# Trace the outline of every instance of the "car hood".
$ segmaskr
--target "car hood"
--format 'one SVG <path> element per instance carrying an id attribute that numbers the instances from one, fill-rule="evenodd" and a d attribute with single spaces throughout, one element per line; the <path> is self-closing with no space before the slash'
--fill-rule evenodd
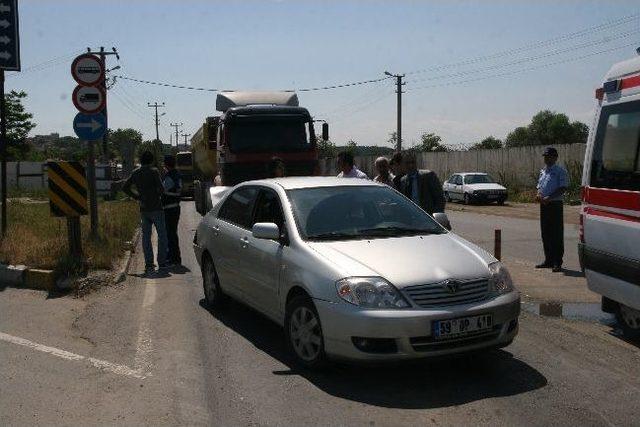
<path id="1" fill-rule="evenodd" d="M 447 234 L 373 239 L 367 240 L 327 242 L 308 242 L 310 247 L 333 264 L 345 276 L 381 276 L 399 288 L 420 284 L 437 282 L 451 278 L 462 279 L 473 279 L 489 276 L 488 264 L 496 260 L 483 250 L 452 233 Z"/>
<path id="2" fill-rule="evenodd" d="M 467 187 L 472 190 L 505 190 L 507 189 L 503 186 L 499 184 L 495 183 L 479 183 L 477 184 L 466 184 Z"/>

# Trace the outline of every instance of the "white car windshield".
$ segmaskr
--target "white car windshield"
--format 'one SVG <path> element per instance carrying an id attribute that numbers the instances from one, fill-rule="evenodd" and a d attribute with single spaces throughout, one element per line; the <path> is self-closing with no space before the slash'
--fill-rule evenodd
<path id="1" fill-rule="evenodd" d="M 287 193 L 293 208 L 299 231 L 302 237 L 309 240 L 339 240 L 380 238 L 414 235 L 441 234 L 446 232 L 435 220 L 414 204 L 391 188 L 380 186 L 345 186 L 343 187 L 326 187 L 289 190 Z"/>
<path id="2" fill-rule="evenodd" d="M 470 175 L 465 175 L 464 180 L 466 185 L 467 184 L 476 184 L 493 183 L 497 182 L 490 176 L 485 174 L 474 174 Z"/>

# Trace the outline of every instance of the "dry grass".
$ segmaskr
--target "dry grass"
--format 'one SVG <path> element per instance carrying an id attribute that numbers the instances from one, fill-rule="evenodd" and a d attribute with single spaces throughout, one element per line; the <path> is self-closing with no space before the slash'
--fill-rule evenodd
<path id="1" fill-rule="evenodd" d="M 0 244 L 0 262 L 7 264 L 22 264 L 37 268 L 54 269 L 62 273 L 69 273 L 73 265 L 78 265 L 77 260 L 69 259 L 68 253 L 67 230 L 66 219 L 51 217 L 48 203 L 27 203 L 15 202 L 8 205 L 8 236 Z M 99 203 L 99 237 L 96 241 L 89 239 L 89 217 L 85 216 L 81 218 L 83 249 L 86 259 L 86 266 L 90 269 L 109 269 L 126 248 L 126 242 L 130 241 L 139 223 L 139 213 L 137 203 L 129 201 L 113 201 Z"/>

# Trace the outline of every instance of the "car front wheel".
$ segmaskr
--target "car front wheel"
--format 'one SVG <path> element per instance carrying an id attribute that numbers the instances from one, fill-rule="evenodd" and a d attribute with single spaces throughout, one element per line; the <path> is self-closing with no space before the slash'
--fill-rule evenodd
<path id="1" fill-rule="evenodd" d="M 313 303 L 309 297 L 304 295 L 294 297 L 288 304 L 286 312 L 285 323 L 285 330 L 288 349 L 294 357 L 297 363 L 307 368 L 316 369 L 323 367 L 326 363 L 326 359 L 322 329 L 319 316 Z"/>
<path id="2" fill-rule="evenodd" d="M 470 204 L 470 198 L 468 193 L 464 193 L 463 199 L 463 203 L 466 205 Z"/>
<path id="3" fill-rule="evenodd" d="M 205 255 L 202 264 L 202 273 L 203 287 L 206 305 L 210 308 L 217 308 L 224 302 L 225 296 L 220 288 L 219 281 L 213 261 L 209 255 Z"/>
<path id="4" fill-rule="evenodd" d="M 624 305 L 622 304 L 618 304 L 617 316 L 619 324 L 620 324 L 626 337 L 634 339 L 640 339 L 640 311 Z"/>
<path id="5" fill-rule="evenodd" d="M 444 194 L 446 201 L 450 203 L 452 200 L 448 191 L 447 190 Z"/>

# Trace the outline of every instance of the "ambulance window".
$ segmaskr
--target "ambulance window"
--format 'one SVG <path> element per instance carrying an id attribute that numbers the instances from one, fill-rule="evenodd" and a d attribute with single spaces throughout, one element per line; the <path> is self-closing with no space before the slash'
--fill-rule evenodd
<path id="1" fill-rule="evenodd" d="M 640 191 L 640 102 L 636 101 L 607 107 L 602 110 L 595 141 L 591 172 L 591 186 L 636 191 Z"/>

